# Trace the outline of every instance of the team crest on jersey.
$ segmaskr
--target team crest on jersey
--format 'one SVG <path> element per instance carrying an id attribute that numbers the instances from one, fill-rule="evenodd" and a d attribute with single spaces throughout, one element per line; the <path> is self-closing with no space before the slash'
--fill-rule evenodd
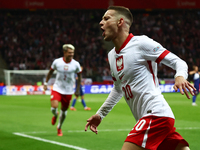
<path id="1" fill-rule="evenodd" d="M 116 63 L 117 71 L 119 71 L 123 70 L 124 66 L 123 61 L 123 56 L 121 56 L 116 59 Z"/>
<path id="2" fill-rule="evenodd" d="M 155 47 L 153 50 L 154 52 L 159 51 L 157 50 L 161 47 L 159 46 Z"/>
<path id="3" fill-rule="evenodd" d="M 66 64 L 64 67 L 64 70 L 68 70 L 68 66 Z"/>

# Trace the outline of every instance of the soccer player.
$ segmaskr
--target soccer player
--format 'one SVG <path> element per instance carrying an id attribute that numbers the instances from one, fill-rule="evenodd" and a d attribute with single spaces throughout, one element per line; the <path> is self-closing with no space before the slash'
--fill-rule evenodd
<path id="1" fill-rule="evenodd" d="M 61 108 L 60 113 L 59 122 L 57 126 L 57 133 L 58 137 L 63 135 L 61 128 L 67 114 L 67 110 L 69 106 L 72 96 L 73 93 L 74 95 L 74 91 L 73 87 L 75 83 L 75 74 L 79 75 L 78 76 L 77 87 L 75 94 L 77 97 L 80 93 L 79 88 L 80 90 L 81 78 L 81 73 L 82 71 L 79 62 L 75 61 L 73 58 L 75 49 L 73 45 L 69 44 L 64 44 L 63 47 L 63 52 L 64 56 L 54 60 L 48 73 L 46 78 L 46 82 L 44 84 L 44 90 L 48 89 L 47 88 L 47 84 L 52 75 L 55 69 L 57 71 L 55 83 L 54 83 L 52 92 L 51 93 L 51 110 L 53 114 L 52 121 L 51 120 L 52 125 L 55 125 L 57 119 L 58 113 L 58 105 L 60 101 L 61 103 Z"/>
<path id="2" fill-rule="evenodd" d="M 164 48 L 161 44 L 146 36 L 135 36 L 131 33 L 129 33 L 130 27 L 133 21 L 132 15 L 129 9 L 121 6 L 110 6 L 102 18 L 100 25 L 103 32 L 104 41 L 112 41 L 115 47 L 109 52 L 108 57 L 112 77 L 114 81 L 114 86 L 108 97 L 99 109 L 96 114 L 89 118 L 85 127 L 85 132 L 89 126 L 93 132 L 98 133 L 97 128 L 103 119 L 112 109 L 115 105 L 123 96 L 128 104 L 133 115 L 137 122 L 134 127 L 127 136 L 121 150 L 144 150 L 148 149 L 153 150 L 189 150 L 189 145 L 180 134 L 175 131 L 174 123 L 175 119 L 173 112 L 161 93 L 159 86 L 157 75 L 157 64 L 162 63 L 176 70 L 174 88 L 176 92 L 178 88 L 183 96 L 184 92 L 189 99 L 190 97 L 186 87 L 193 96 L 195 88 L 186 80 L 188 75 L 187 72 L 187 64 L 174 54 Z"/>
<path id="3" fill-rule="evenodd" d="M 88 108 L 84 99 L 83 85 L 85 83 L 81 82 L 80 89 L 81 102 L 84 108 L 84 110 L 91 110 L 91 109 L 89 106 Z M 79 96 L 74 95 L 76 96 L 75 97 L 72 102 L 72 104 L 70 108 L 70 110 L 75 111 L 76 111 L 75 105 L 77 100 Z M 76 81 L 78 78 L 79 77 L 76 77 Z M 80 68 L 83 70 L 83 67 Z M 77 87 L 77 82 L 76 85 Z"/>
<path id="4" fill-rule="evenodd" d="M 192 106 L 197 106 L 196 102 L 196 98 L 199 93 L 199 89 L 200 79 L 199 80 L 200 76 L 200 72 L 198 70 L 198 66 L 194 65 L 193 68 L 193 70 L 188 73 L 193 76 L 194 87 L 196 88 L 195 93 L 194 91 L 195 94 L 192 99 Z"/>

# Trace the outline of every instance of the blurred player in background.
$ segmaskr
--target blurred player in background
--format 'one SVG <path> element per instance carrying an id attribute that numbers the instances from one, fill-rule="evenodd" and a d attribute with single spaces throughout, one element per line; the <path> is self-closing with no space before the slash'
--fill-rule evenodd
<path id="1" fill-rule="evenodd" d="M 89 106 L 88 108 L 85 102 L 84 97 L 83 87 L 84 83 L 82 82 L 81 81 L 80 90 L 81 102 L 84 108 L 84 110 L 91 110 L 91 109 Z M 71 104 L 70 110 L 75 111 L 76 111 L 75 105 L 77 100 L 79 96 L 74 95 L 76 96 L 75 97 L 72 102 L 72 106 Z M 76 75 L 76 82 L 77 80 L 78 82 L 78 77 Z M 82 71 L 83 69 L 83 67 L 81 66 Z M 76 88 L 77 86 L 77 82 L 76 83 Z"/>
<path id="2" fill-rule="evenodd" d="M 58 114 L 58 105 L 60 101 L 61 103 L 61 107 L 59 121 L 57 128 L 57 133 L 58 137 L 63 135 L 61 128 L 67 114 L 67 110 L 69 106 L 72 96 L 74 93 L 74 89 L 73 89 L 75 82 L 75 74 L 79 75 L 78 76 L 77 83 L 77 88 L 75 92 L 76 97 L 80 94 L 81 74 L 82 71 L 79 62 L 75 61 L 73 58 L 75 49 L 73 45 L 69 44 L 64 44 L 63 47 L 63 52 L 64 56 L 54 60 L 48 73 L 46 78 L 46 82 L 44 84 L 44 90 L 47 90 L 47 84 L 52 75 L 55 69 L 57 71 L 55 83 L 54 83 L 52 92 L 51 93 L 51 110 L 54 116 L 53 115 L 52 120 L 51 122 L 53 126 L 56 122 Z"/>
<path id="3" fill-rule="evenodd" d="M 197 106 L 196 102 L 196 98 L 199 93 L 199 89 L 200 79 L 199 80 L 200 76 L 200 72 L 198 70 L 198 66 L 194 65 L 193 68 L 193 70 L 189 72 L 189 75 L 191 75 L 193 79 L 194 86 L 196 89 L 194 92 L 195 94 L 192 99 L 192 104 L 193 106 Z"/>
<path id="4" fill-rule="evenodd" d="M 100 23 L 101 28 L 103 32 L 104 41 L 112 41 L 115 46 L 109 53 L 108 56 L 112 77 L 114 81 L 114 86 L 108 97 L 99 109 L 96 114 L 89 118 L 85 127 L 86 132 L 88 127 L 97 134 L 97 128 L 103 118 L 107 115 L 123 96 L 130 108 L 137 122 L 133 129 L 129 133 L 122 147 L 122 150 L 148 150 L 146 149 L 155 150 L 189 150 L 188 144 L 179 133 L 175 131 L 174 123 L 175 119 L 173 112 L 161 93 L 159 86 L 157 75 L 157 64 L 162 63 L 176 70 L 174 87 L 175 91 L 180 90 L 181 94 L 185 93 L 188 98 L 190 98 L 186 87 L 193 96 L 195 88 L 186 80 L 188 75 L 188 68 L 186 63 L 178 57 L 164 48 L 162 45 L 146 36 L 134 36 L 129 30 L 132 24 L 133 20 L 132 14 L 128 8 L 117 6 L 110 6 L 104 15 Z"/>

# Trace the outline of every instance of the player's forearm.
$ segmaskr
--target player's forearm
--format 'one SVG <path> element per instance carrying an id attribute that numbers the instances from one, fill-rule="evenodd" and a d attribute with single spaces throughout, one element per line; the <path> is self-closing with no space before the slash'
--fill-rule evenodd
<path id="1" fill-rule="evenodd" d="M 49 70 L 49 71 L 46 77 L 46 82 L 48 82 L 52 75 L 54 70 Z"/>
<path id="2" fill-rule="evenodd" d="M 113 108 L 118 102 L 122 97 L 122 92 L 121 90 L 117 90 L 114 88 L 113 88 L 108 97 L 106 100 L 99 109 L 96 114 L 100 115 L 100 116 L 102 120 Z"/>
<path id="3" fill-rule="evenodd" d="M 187 64 L 183 61 L 181 62 L 177 62 L 176 66 L 176 70 L 175 68 L 176 72 L 175 77 L 179 76 L 183 76 L 186 80 L 188 77 L 188 68 Z"/>
<path id="4" fill-rule="evenodd" d="M 166 65 L 175 70 L 176 70 L 176 72 L 175 77 L 179 76 L 183 76 L 186 80 L 188 76 L 188 67 L 185 61 L 184 61 L 172 53 L 169 53 L 162 61 L 162 63 Z"/>
<path id="5" fill-rule="evenodd" d="M 50 75 L 47 75 L 46 80 L 47 83 L 51 77 Z"/>

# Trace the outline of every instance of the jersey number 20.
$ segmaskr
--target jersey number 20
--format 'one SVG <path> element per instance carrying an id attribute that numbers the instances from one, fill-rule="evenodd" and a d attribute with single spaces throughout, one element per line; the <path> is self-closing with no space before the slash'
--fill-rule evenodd
<path id="1" fill-rule="evenodd" d="M 125 94 L 126 99 L 129 100 L 130 100 L 130 97 L 132 99 L 133 98 L 133 94 L 132 94 L 130 85 L 127 84 L 124 88 L 123 86 L 122 89 Z"/>

